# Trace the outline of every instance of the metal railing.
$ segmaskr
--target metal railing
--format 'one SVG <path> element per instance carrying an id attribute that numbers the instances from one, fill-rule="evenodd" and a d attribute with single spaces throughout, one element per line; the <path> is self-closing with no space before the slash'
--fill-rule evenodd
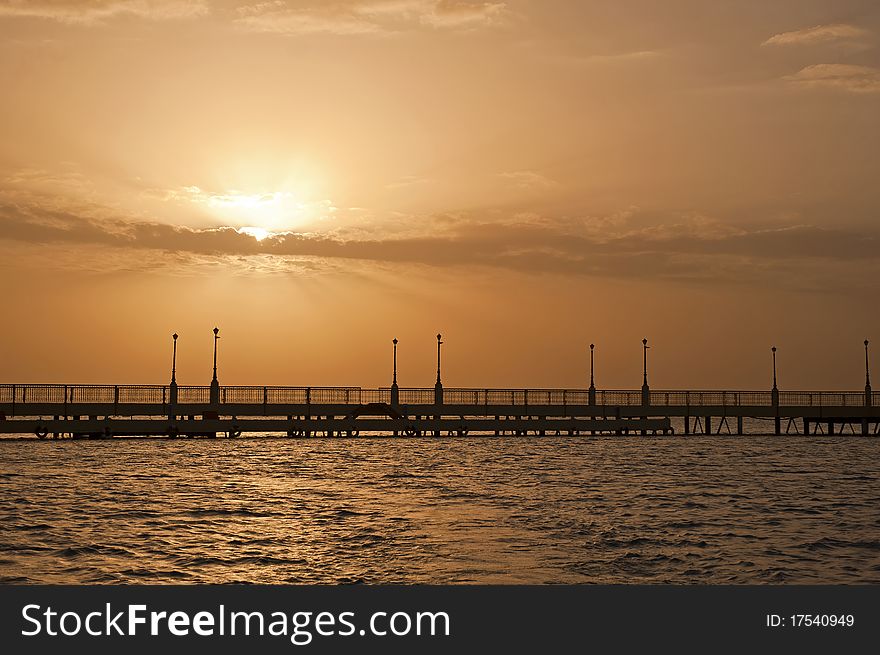
<path id="1" fill-rule="evenodd" d="M 169 385 L 86 385 L 0 384 L 0 404 L 8 405 L 49 404 L 168 404 L 171 398 Z M 366 389 L 357 387 L 220 386 L 220 404 L 267 405 L 298 405 L 319 404 L 360 405 L 370 403 L 391 403 L 390 388 Z M 589 392 L 585 389 L 498 389 L 444 388 L 443 403 L 447 405 L 478 406 L 540 406 L 589 405 Z M 650 406 L 707 407 L 774 406 L 772 391 L 663 390 L 649 392 Z M 780 407 L 865 407 L 865 391 L 778 391 Z M 641 406 L 643 398 L 640 390 L 595 390 L 596 406 Z M 405 405 L 430 405 L 435 403 L 435 388 L 400 388 L 399 403 Z M 210 386 L 178 386 L 178 405 L 210 404 Z M 872 392 L 872 406 L 880 406 L 880 392 Z"/>

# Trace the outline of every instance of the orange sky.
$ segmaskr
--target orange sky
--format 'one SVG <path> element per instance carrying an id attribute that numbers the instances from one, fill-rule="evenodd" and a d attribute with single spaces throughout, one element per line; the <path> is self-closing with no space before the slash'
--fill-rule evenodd
<path id="1" fill-rule="evenodd" d="M 353 0 L 336 2 L 229 0 L 0 0 L 0 284 L 5 310 L 0 327 L 0 378 L 5 382 L 165 382 L 169 376 L 170 333 L 180 332 L 179 381 L 189 385 L 210 381 L 211 327 L 221 326 L 220 380 L 226 384 L 388 385 L 391 337 L 399 337 L 401 384 L 424 387 L 434 382 L 435 333 L 444 333 L 444 382 L 451 386 L 583 386 L 588 376 L 587 344 L 596 342 L 599 387 L 634 388 L 641 383 L 641 337 L 649 337 L 652 387 L 765 388 L 769 383 L 769 345 L 780 347 L 780 385 L 789 388 L 860 388 L 864 383 L 863 338 L 877 339 L 880 260 L 878 153 L 880 149 L 880 5 L 867 0 L 758 2 L 535 0 Z"/>

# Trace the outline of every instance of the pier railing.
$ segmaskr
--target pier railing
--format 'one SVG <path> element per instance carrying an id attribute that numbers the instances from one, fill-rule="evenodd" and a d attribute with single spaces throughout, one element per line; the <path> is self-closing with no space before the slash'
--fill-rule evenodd
<path id="1" fill-rule="evenodd" d="M 0 404 L 111 404 L 124 405 L 139 404 L 164 405 L 170 403 L 171 395 L 169 385 L 88 385 L 0 384 Z M 244 386 L 220 386 L 220 404 L 269 405 L 356 405 L 391 402 L 391 388 Z M 445 405 L 478 406 L 540 406 L 589 405 L 589 392 L 585 389 L 538 389 L 444 388 L 443 401 Z M 773 406 L 772 391 L 661 390 L 649 392 L 650 405 L 659 407 L 670 406 L 714 407 Z M 779 407 L 857 407 L 866 405 L 865 391 L 778 391 Z M 641 406 L 643 401 L 641 390 L 595 390 L 596 406 Z M 403 405 L 432 405 L 435 401 L 435 388 L 400 388 L 399 403 Z M 210 404 L 210 388 L 206 386 L 179 386 L 177 404 Z M 880 392 L 873 392 L 871 405 L 880 407 Z"/>

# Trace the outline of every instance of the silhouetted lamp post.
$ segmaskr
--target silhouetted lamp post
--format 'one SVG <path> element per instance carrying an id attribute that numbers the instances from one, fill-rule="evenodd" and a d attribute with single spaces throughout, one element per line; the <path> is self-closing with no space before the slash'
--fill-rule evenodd
<path id="1" fill-rule="evenodd" d="M 176 420 L 176 407 L 178 400 L 178 385 L 176 381 L 176 355 L 178 334 L 174 333 L 172 336 L 173 341 L 172 372 L 169 392 L 169 420 L 173 422 Z"/>
<path id="2" fill-rule="evenodd" d="M 595 345 L 591 343 L 590 346 L 590 384 L 588 392 L 588 404 L 591 406 L 595 406 L 596 402 L 596 391 L 594 383 L 594 349 Z"/>
<path id="3" fill-rule="evenodd" d="M 777 347 L 771 347 L 772 359 L 772 381 L 773 383 L 771 393 L 771 400 L 773 405 L 779 405 L 779 393 L 777 385 L 777 370 L 776 357 Z"/>
<path id="4" fill-rule="evenodd" d="M 172 370 L 171 384 L 176 386 L 176 354 L 178 334 L 174 333 L 172 336 L 173 342 Z"/>
<path id="5" fill-rule="evenodd" d="M 443 343 L 441 339 L 441 334 L 437 333 L 437 375 L 435 387 L 435 404 L 442 404 L 443 400 L 443 393 L 441 379 L 441 346 Z"/>
<path id="6" fill-rule="evenodd" d="M 393 379 L 391 387 L 391 404 L 395 406 L 399 404 L 399 390 L 397 382 L 397 349 L 398 339 L 394 338 L 392 342 L 393 346 Z"/>
<path id="7" fill-rule="evenodd" d="M 210 403 L 213 405 L 219 405 L 220 398 L 219 385 L 217 374 L 217 342 L 219 339 L 219 328 L 215 327 L 213 330 L 214 337 L 213 348 L 213 375 L 210 387 Z"/>
<path id="8" fill-rule="evenodd" d="M 642 405 L 650 405 L 650 392 L 647 375 L 647 351 L 650 346 L 647 345 L 648 341 L 645 337 L 642 341 L 643 347 L 643 384 L 641 389 L 642 393 Z"/>
<path id="9" fill-rule="evenodd" d="M 866 338 L 864 342 L 865 352 L 865 369 L 866 373 L 865 394 L 865 406 L 872 406 L 872 391 L 870 382 L 869 365 L 869 357 L 868 350 L 869 342 Z"/>

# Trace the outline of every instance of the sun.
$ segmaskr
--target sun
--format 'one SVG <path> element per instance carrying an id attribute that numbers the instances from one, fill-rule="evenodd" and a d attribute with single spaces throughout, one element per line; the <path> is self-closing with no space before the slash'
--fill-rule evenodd
<path id="1" fill-rule="evenodd" d="M 234 189 L 219 193 L 208 192 L 196 186 L 190 186 L 183 189 L 189 201 L 202 207 L 205 211 L 216 219 L 237 229 L 240 233 L 247 234 L 260 241 L 273 234 L 293 228 L 303 220 L 302 204 L 296 201 L 291 191 L 277 191 L 254 193 L 248 193 Z"/>
<path id="2" fill-rule="evenodd" d="M 296 205 L 292 193 L 279 191 L 264 193 L 249 194 L 233 190 L 226 193 L 209 195 L 206 203 L 209 211 L 235 224 L 251 230 L 247 232 L 259 240 L 266 238 L 270 232 L 287 228 L 296 218 Z"/>
<path id="3" fill-rule="evenodd" d="M 248 226 L 237 229 L 240 234 L 245 234 L 252 237 L 258 242 L 262 241 L 268 237 L 275 234 L 275 233 L 261 227 L 251 226 Z"/>
<path id="4" fill-rule="evenodd" d="M 303 228 L 305 224 L 322 220 L 337 210 L 330 200 L 312 200 L 290 190 L 290 186 L 284 185 L 281 190 L 263 190 L 257 191 L 234 188 L 223 191 L 208 191 L 196 186 L 181 187 L 181 192 L 176 196 L 199 206 L 202 211 L 220 224 L 234 228 L 241 234 L 247 235 L 258 241 L 263 241 L 271 236 Z"/>

